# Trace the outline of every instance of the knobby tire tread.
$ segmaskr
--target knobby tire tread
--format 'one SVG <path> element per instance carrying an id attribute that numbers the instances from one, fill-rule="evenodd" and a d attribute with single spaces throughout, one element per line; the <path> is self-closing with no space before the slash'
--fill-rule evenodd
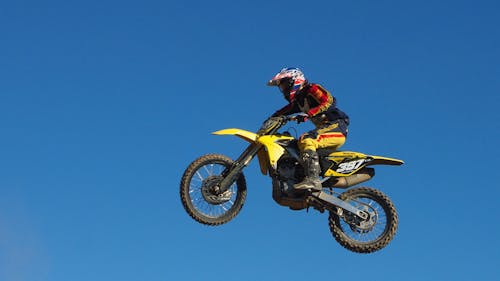
<path id="1" fill-rule="evenodd" d="M 329 225 L 331 233 L 339 244 L 351 251 L 359 253 L 371 253 L 379 250 L 385 247 L 394 237 L 398 226 L 398 217 L 396 209 L 390 199 L 380 191 L 369 187 L 357 187 L 349 190 L 343 193 L 338 197 L 343 200 L 355 197 L 358 195 L 368 195 L 368 197 L 378 202 L 384 210 L 388 221 L 387 226 L 383 234 L 376 240 L 370 243 L 362 242 L 358 242 L 349 238 L 342 230 L 340 222 L 341 218 L 335 213 L 331 212 L 329 218 Z"/>
<path id="2" fill-rule="evenodd" d="M 243 206 L 245 201 L 247 192 L 246 187 L 246 181 L 242 172 L 236 182 L 237 188 L 237 196 L 233 205 L 229 210 L 219 217 L 208 217 L 196 210 L 191 201 L 189 194 L 191 180 L 197 170 L 203 166 L 212 163 L 225 165 L 226 167 L 232 165 L 234 161 L 230 158 L 224 155 L 218 154 L 208 154 L 200 157 L 191 163 L 186 169 L 182 177 L 180 185 L 180 195 L 183 206 L 189 216 L 198 222 L 206 225 L 213 226 L 221 225 L 230 221 L 239 213 Z"/>

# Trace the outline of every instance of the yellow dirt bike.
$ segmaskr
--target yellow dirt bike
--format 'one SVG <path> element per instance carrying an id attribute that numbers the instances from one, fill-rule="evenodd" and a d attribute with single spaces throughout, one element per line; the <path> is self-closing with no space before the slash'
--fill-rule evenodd
<path id="1" fill-rule="evenodd" d="M 245 176 L 243 170 L 257 154 L 262 174 L 272 177 L 272 197 L 279 204 L 294 210 L 300 210 L 311 207 L 321 212 L 329 211 L 329 225 L 332 236 L 344 247 L 357 253 L 370 253 L 381 249 L 387 245 L 395 235 L 398 223 L 398 219 L 396 209 L 388 197 L 376 189 L 365 187 L 352 188 L 340 194 L 334 192 L 335 188 L 345 189 L 370 179 L 374 176 L 374 169 L 367 166 L 380 165 L 402 165 L 402 160 L 347 151 L 337 151 L 326 149 L 318 150 L 320 161 L 323 191 L 299 191 L 293 189 L 293 185 L 304 180 L 304 170 L 300 160 L 297 140 L 288 132 L 278 133 L 278 130 L 288 122 L 301 120 L 296 116 L 280 116 L 267 119 L 257 133 L 236 129 L 227 129 L 214 132 L 215 135 L 235 135 L 251 143 L 236 161 L 219 154 L 209 154 L 199 157 L 188 166 L 183 175 L 180 186 L 181 201 L 186 211 L 194 220 L 207 225 L 219 225 L 228 222 L 238 214 L 244 203 L 247 193 Z"/>

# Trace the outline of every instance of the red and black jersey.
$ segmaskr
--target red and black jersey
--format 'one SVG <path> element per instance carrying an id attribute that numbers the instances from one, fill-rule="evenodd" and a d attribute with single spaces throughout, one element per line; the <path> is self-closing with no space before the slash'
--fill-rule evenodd
<path id="1" fill-rule="evenodd" d="M 350 120 L 346 114 L 336 107 L 336 99 L 326 90 L 322 86 L 318 84 L 309 83 L 295 93 L 293 100 L 288 104 L 273 114 L 273 116 L 288 115 L 301 112 L 306 113 L 315 125 L 319 125 L 329 121 L 332 122 L 336 122 L 340 119 L 348 125 Z"/>

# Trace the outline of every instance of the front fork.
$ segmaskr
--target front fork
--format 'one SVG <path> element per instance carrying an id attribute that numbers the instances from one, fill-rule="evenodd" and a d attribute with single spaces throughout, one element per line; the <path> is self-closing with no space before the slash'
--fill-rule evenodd
<path id="1" fill-rule="evenodd" d="M 220 194 L 226 192 L 229 188 L 238 178 L 243 169 L 248 165 L 262 147 L 264 145 L 257 143 L 251 143 L 246 149 L 238 158 L 231 167 L 227 167 L 222 173 L 223 178 L 221 182 L 215 187 L 215 193 Z"/>

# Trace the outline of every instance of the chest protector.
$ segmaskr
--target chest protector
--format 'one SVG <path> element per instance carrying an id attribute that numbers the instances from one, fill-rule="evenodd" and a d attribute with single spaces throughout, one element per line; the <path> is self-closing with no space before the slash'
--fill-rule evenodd
<path id="1" fill-rule="evenodd" d="M 341 121 L 347 125 L 349 125 L 349 118 L 347 114 L 337 108 L 336 103 L 336 99 L 328 91 L 318 84 L 314 84 L 321 91 L 332 98 L 332 102 L 330 106 L 317 114 L 313 117 L 311 121 L 317 125 L 327 122 L 336 122 Z M 309 94 L 309 92 L 312 84 L 308 84 L 296 94 L 295 100 L 297 106 L 302 112 L 307 113 L 311 109 L 320 106 L 320 102 L 316 100 L 313 96 Z"/>

